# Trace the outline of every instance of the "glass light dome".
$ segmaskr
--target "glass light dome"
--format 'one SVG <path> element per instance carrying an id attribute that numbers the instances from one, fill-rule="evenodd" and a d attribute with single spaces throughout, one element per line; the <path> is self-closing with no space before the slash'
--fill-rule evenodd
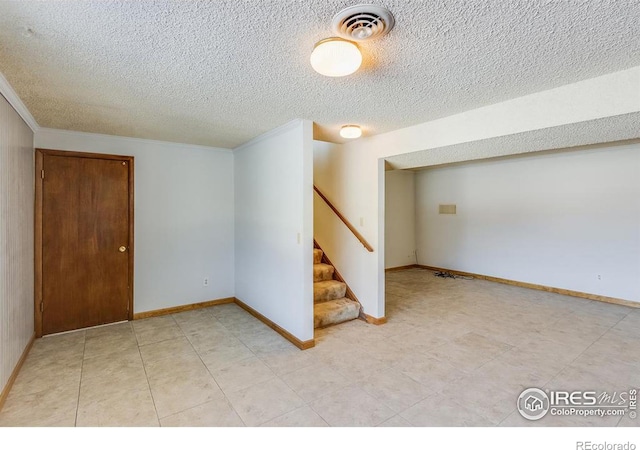
<path id="1" fill-rule="evenodd" d="M 341 38 L 333 37 L 319 41 L 315 46 L 310 58 L 311 66 L 320 74 L 331 77 L 339 77 L 349 75 L 357 71 L 362 62 L 362 56 L 356 44 Z"/>

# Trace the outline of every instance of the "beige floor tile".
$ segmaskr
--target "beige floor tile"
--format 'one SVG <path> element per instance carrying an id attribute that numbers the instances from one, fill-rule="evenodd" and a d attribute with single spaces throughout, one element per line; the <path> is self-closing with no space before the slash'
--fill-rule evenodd
<path id="1" fill-rule="evenodd" d="M 610 386 L 615 386 L 619 390 L 627 389 L 633 387 L 638 387 L 639 381 L 640 365 L 635 361 L 630 361 L 623 355 L 618 355 L 607 353 L 592 356 L 585 353 L 572 362 L 571 366 L 579 370 L 590 373 Z"/>
<path id="2" fill-rule="evenodd" d="M 387 315 L 388 320 L 386 324 L 379 326 L 377 332 L 381 335 L 388 338 L 395 337 L 399 335 L 420 331 L 421 328 L 401 318 Z"/>
<path id="3" fill-rule="evenodd" d="M 452 402 L 463 406 L 495 424 L 499 423 L 503 420 L 514 410 L 518 397 L 523 390 L 518 384 L 507 380 L 504 381 L 486 377 L 480 377 L 475 373 L 460 380 L 452 382 L 443 388 L 440 394 L 448 402 Z"/>
<path id="4" fill-rule="evenodd" d="M 218 400 L 224 398 L 224 395 L 214 380 L 206 369 L 201 372 L 190 372 L 187 376 L 181 375 L 174 378 L 163 378 L 156 381 L 150 380 L 151 390 L 157 413 L 159 418 L 163 418 L 213 400 Z"/>
<path id="5" fill-rule="evenodd" d="M 377 343 L 374 347 L 368 347 L 369 351 L 374 354 L 380 361 L 388 366 L 391 366 L 399 362 L 409 353 L 413 352 L 413 347 L 411 344 L 392 341 L 390 338 Z M 375 349 L 375 352 L 372 350 Z"/>
<path id="6" fill-rule="evenodd" d="M 363 380 L 374 373 L 388 369 L 391 366 L 376 356 L 374 351 L 373 354 L 363 350 L 359 350 L 355 349 L 346 351 L 339 354 L 335 354 L 331 355 L 327 358 L 321 358 L 321 360 L 339 372 L 345 378 L 357 382 Z"/>
<path id="7" fill-rule="evenodd" d="M 78 343 L 54 345 L 48 344 L 44 346 L 36 344 L 41 340 L 37 340 L 26 359 L 25 365 L 34 365 L 43 368 L 55 363 L 56 364 L 67 363 L 71 364 L 83 360 L 85 349 L 85 342 Z"/>
<path id="8" fill-rule="evenodd" d="M 235 363 L 229 366 L 213 371 L 212 374 L 217 383 L 223 390 L 227 394 L 232 391 L 239 390 L 275 377 L 275 375 L 271 369 L 255 356 Z"/>
<path id="9" fill-rule="evenodd" d="M 633 337 L 637 339 L 640 338 L 640 315 L 636 312 L 631 312 L 624 318 L 617 323 L 611 330 L 617 330 L 626 333 L 626 335 Z"/>
<path id="10" fill-rule="evenodd" d="M 200 353 L 200 357 L 211 373 L 213 373 L 220 369 L 226 368 L 236 363 L 250 358 L 254 358 L 255 356 L 246 346 L 239 341 L 236 342 L 229 345 L 221 345 L 205 353 Z"/>
<path id="11" fill-rule="evenodd" d="M 134 369 L 143 369 L 143 365 L 139 350 L 137 348 L 118 354 L 113 354 L 108 357 L 97 357 L 85 359 L 82 365 L 82 376 L 85 380 L 93 377 L 109 375 L 123 371 Z"/>
<path id="12" fill-rule="evenodd" d="M 308 406 L 304 406 L 267 422 L 261 425 L 263 427 L 327 427 L 328 425 L 319 415 Z"/>
<path id="13" fill-rule="evenodd" d="M 624 355 L 624 358 L 630 362 L 638 362 L 640 365 L 640 337 L 625 331 L 611 329 L 589 347 L 586 351 L 587 354 L 602 352 L 601 353 L 609 354 Z"/>
<path id="14" fill-rule="evenodd" d="M 295 346 L 273 330 L 268 329 L 263 331 L 248 335 L 238 335 L 239 339 L 255 354 L 259 356 L 279 350 L 290 348 L 296 348 Z"/>
<path id="15" fill-rule="evenodd" d="M 78 384 L 63 385 L 55 388 L 37 393 L 17 396 L 10 393 L 0 413 L 0 426 L 10 426 L 29 427 L 70 425 L 74 424 L 78 403 L 79 381 Z"/>
<path id="16" fill-rule="evenodd" d="M 224 326 L 235 333 L 241 327 L 246 324 L 255 324 L 257 320 L 252 316 L 245 311 L 237 307 L 236 306 L 237 310 L 227 312 L 221 315 L 216 316 L 217 320 Z"/>
<path id="17" fill-rule="evenodd" d="M 105 335 L 86 340 L 84 347 L 84 358 L 87 359 L 130 351 L 137 348 L 137 342 L 133 333 L 129 334 Z"/>
<path id="18" fill-rule="evenodd" d="M 401 348 L 411 352 L 423 353 L 434 349 L 448 342 L 445 338 L 438 336 L 427 330 L 414 330 L 394 336 L 389 339 L 401 346 Z"/>
<path id="19" fill-rule="evenodd" d="M 160 420 L 161 427 L 241 427 L 245 425 L 225 398 L 219 398 L 166 417 Z"/>
<path id="20" fill-rule="evenodd" d="M 224 346 L 233 346 L 240 345 L 244 346 L 244 344 L 228 330 L 216 329 L 209 330 L 203 330 L 187 335 L 188 340 L 197 352 L 201 354 L 212 351 Z"/>
<path id="21" fill-rule="evenodd" d="M 213 309 L 218 306 L 211 306 L 209 307 L 201 308 L 197 308 L 192 310 L 184 311 L 172 314 L 173 318 L 178 322 L 181 318 L 186 320 L 191 319 L 202 318 L 200 317 L 213 318 L 214 317 L 212 313 Z"/>
<path id="22" fill-rule="evenodd" d="M 504 426 L 635 426 L 638 420 L 614 418 L 546 417 L 537 423 L 524 420 L 515 409 L 516 397 L 527 387 L 620 391 L 636 384 L 640 362 L 640 312 L 634 309 L 478 280 L 453 280 L 434 277 L 431 271 L 412 269 L 387 275 L 387 324 L 376 327 L 357 320 L 315 331 L 316 347 L 303 352 L 238 306 L 230 304 L 36 339 L 0 415 L 0 425 L 73 426 L 78 412 L 79 425 L 135 424 L 158 425 L 158 414 L 164 426 L 232 426 L 239 425 L 292 426 L 338 425 L 359 426 L 471 426 L 500 424 Z"/>
<path id="23" fill-rule="evenodd" d="M 431 395 L 433 391 L 394 369 L 389 369 L 376 373 L 358 384 L 367 393 L 378 400 L 391 409 L 396 412 L 402 411 Z"/>
<path id="24" fill-rule="evenodd" d="M 124 389 L 104 395 L 93 393 L 80 396 L 77 419 L 77 426 L 92 427 L 141 427 L 158 426 L 159 424 L 150 391 L 146 389 L 133 391 Z"/>
<path id="25" fill-rule="evenodd" d="M 413 425 L 399 415 L 396 415 L 377 426 L 380 427 L 412 427 Z"/>
<path id="26" fill-rule="evenodd" d="M 309 354 L 297 348 L 288 347 L 283 349 L 279 349 L 270 353 L 264 353 L 260 355 L 260 358 L 275 374 L 280 375 L 294 371 L 312 365 L 314 362 L 314 358 Z"/>
<path id="27" fill-rule="evenodd" d="M 232 332 L 236 336 L 240 336 L 245 337 L 254 334 L 268 332 L 272 331 L 270 327 L 258 320 L 254 319 L 249 321 L 243 321 L 229 325 L 227 329 Z"/>
<path id="28" fill-rule="evenodd" d="M 140 331 L 136 331 L 136 336 L 139 346 L 142 346 L 159 342 L 176 339 L 184 336 L 184 334 L 177 324 L 174 324 L 170 326 L 146 329 Z"/>
<path id="29" fill-rule="evenodd" d="M 180 326 L 186 325 L 191 323 L 195 324 L 206 323 L 208 327 L 212 327 L 217 321 L 209 309 L 205 308 L 197 309 L 171 314 L 176 323 Z"/>
<path id="30" fill-rule="evenodd" d="M 336 354 L 340 354 L 346 352 L 353 351 L 353 345 L 340 340 L 335 333 L 333 333 L 324 337 L 320 340 L 316 340 L 314 347 L 304 351 L 311 355 L 319 361 L 323 361 L 327 362 L 334 358 Z"/>
<path id="31" fill-rule="evenodd" d="M 131 323 L 136 334 L 137 333 L 152 329 L 162 328 L 177 325 L 172 315 L 165 315 L 161 316 L 144 319 L 139 320 L 135 320 Z"/>
<path id="32" fill-rule="evenodd" d="M 230 316 L 243 317 L 248 318 L 246 317 L 250 315 L 246 311 L 234 303 L 229 303 L 221 305 L 213 306 L 209 308 L 204 308 L 211 313 L 211 315 L 217 319 Z"/>
<path id="33" fill-rule="evenodd" d="M 483 417 L 475 410 L 458 404 L 443 395 L 438 394 L 429 397 L 404 411 L 399 415 L 414 426 L 425 427 L 446 427 L 455 426 L 459 427 L 463 426 L 467 427 L 472 426 L 487 426 L 496 425 L 488 419 Z"/>
<path id="34" fill-rule="evenodd" d="M 533 337 L 532 341 L 539 340 L 556 343 L 568 349 L 574 357 L 576 356 L 587 348 L 603 336 L 608 331 L 609 327 L 591 324 L 587 323 L 579 324 L 571 322 L 565 322 L 561 325 L 557 323 L 550 327 L 540 331 Z"/>
<path id="35" fill-rule="evenodd" d="M 422 354 L 416 355 L 408 354 L 398 363 L 391 367 L 396 370 L 435 392 L 440 391 L 444 386 L 453 381 L 463 378 L 466 374 L 458 369 L 448 362 L 440 360 L 434 357 Z"/>
<path id="36" fill-rule="evenodd" d="M 148 380 L 153 383 L 162 381 L 166 379 L 187 378 L 193 375 L 198 375 L 208 372 L 199 356 L 194 352 L 190 353 L 179 353 L 175 355 L 145 363 L 144 367 Z"/>
<path id="37" fill-rule="evenodd" d="M 550 381 L 544 385 L 545 389 L 560 390 L 594 390 L 598 391 L 603 390 L 616 390 L 615 386 L 603 380 L 590 371 L 586 371 L 582 368 L 571 365 L 564 368 Z M 616 389 L 619 390 L 620 386 Z"/>
<path id="38" fill-rule="evenodd" d="M 356 386 L 350 386 L 326 395 L 310 403 L 311 408 L 315 411 L 331 426 L 346 427 L 372 427 L 380 424 L 395 415 L 395 412 Z"/>
<path id="39" fill-rule="evenodd" d="M 117 371 L 105 372 L 101 374 L 87 378 L 83 376 L 81 382 L 81 394 L 93 392 L 109 393 L 119 391 L 123 389 L 130 390 L 141 390 L 149 388 L 149 383 L 143 366 L 124 367 Z"/>
<path id="40" fill-rule="evenodd" d="M 132 322 L 127 321 L 96 327 L 86 330 L 86 339 L 92 339 L 106 336 L 129 335 L 133 333 Z"/>
<path id="41" fill-rule="evenodd" d="M 0 415 L 0 427 L 19 427 L 23 428 L 44 427 L 75 427 L 76 419 L 75 411 L 72 413 L 64 414 L 60 416 L 44 416 L 36 415 L 28 417 L 22 417 L 17 415 L 3 419 L 1 412 Z"/>
<path id="42" fill-rule="evenodd" d="M 294 410 L 304 405 L 304 401 L 297 395 L 281 380 L 277 378 L 272 379 L 256 384 L 244 389 L 229 392 L 227 396 L 232 405 L 247 426 L 257 426 L 267 422 L 286 413 Z"/>
<path id="43" fill-rule="evenodd" d="M 450 342 L 428 351 L 425 354 L 432 356 L 440 360 L 445 361 L 462 371 L 471 372 L 513 348 L 512 346 L 472 332 L 457 338 Z"/>
<path id="44" fill-rule="evenodd" d="M 569 348 L 565 353 L 563 347 L 550 342 L 545 342 L 544 345 L 534 346 L 528 344 L 525 346 L 515 348 L 498 356 L 495 360 L 514 367 L 522 367 L 522 371 L 536 376 L 542 379 L 550 380 L 572 361 L 576 356 Z"/>
<path id="45" fill-rule="evenodd" d="M 82 360 L 79 359 L 72 362 L 59 361 L 61 362 L 52 362 L 46 365 L 27 362 L 21 369 L 17 377 L 11 390 L 11 395 L 25 395 L 32 394 L 58 388 L 56 387 L 73 385 L 78 386 L 82 371 Z"/>
<path id="46" fill-rule="evenodd" d="M 316 363 L 316 364 L 288 373 L 281 375 L 281 378 L 301 397 L 307 402 L 315 400 L 322 396 L 337 390 L 343 389 L 353 384 L 353 381 L 346 378 L 330 366 L 324 364 Z"/>
<path id="47" fill-rule="evenodd" d="M 182 332 L 186 335 L 218 329 L 223 327 L 214 317 L 207 313 L 207 316 L 188 318 L 182 318 L 174 315 L 175 320 Z"/>
<path id="48" fill-rule="evenodd" d="M 165 358 L 181 354 L 193 354 L 196 352 L 186 337 L 181 337 L 177 338 L 147 345 L 141 346 L 139 348 L 140 353 L 145 364 Z"/>
<path id="49" fill-rule="evenodd" d="M 35 340 L 29 355 L 37 356 L 41 353 L 47 353 L 53 350 L 58 351 L 64 348 L 73 348 L 78 345 L 85 343 L 86 335 L 86 331 L 83 330 L 77 331 L 54 335 L 49 335 Z"/>

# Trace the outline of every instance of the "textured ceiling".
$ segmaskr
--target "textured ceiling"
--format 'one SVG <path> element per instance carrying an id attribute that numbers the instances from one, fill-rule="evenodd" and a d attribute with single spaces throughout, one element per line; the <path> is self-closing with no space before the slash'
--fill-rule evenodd
<path id="1" fill-rule="evenodd" d="M 565 84 L 640 65 L 640 1 L 636 0 L 477 0 L 371 1 L 388 7 L 396 16 L 396 26 L 387 37 L 361 45 L 365 59 L 361 70 L 346 78 L 330 79 L 314 73 L 308 59 L 315 42 L 330 35 L 331 17 L 342 8 L 361 2 L 328 0 L 130 1 L 0 1 L 0 71 L 5 75 L 41 126 L 231 148 L 297 117 L 315 121 L 315 138 L 339 142 L 338 127 L 346 123 L 361 123 L 366 135 L 385 132 Z"/>
<path id="2" fill-rule="evenodd" d="M 421 169 L 429 167 L 478 160 L 505 157 L 519 157 L 533 152 L 556 151 L 563 151 L 580 148 L 596 144 L 630 141 L 640 142 L 640 112 L 631 113 L 519 133 L 441 147 L 398 155 L 385 158 L 387 170 L 406 169 Z"/>

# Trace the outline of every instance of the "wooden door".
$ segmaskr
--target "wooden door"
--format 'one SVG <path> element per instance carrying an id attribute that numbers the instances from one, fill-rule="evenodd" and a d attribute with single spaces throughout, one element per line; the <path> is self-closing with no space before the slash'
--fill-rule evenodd
<path id="1" fill-rule="evenodd" d="M 36 331 L 39 336 L 54 333 L 132 319 L 133 256 L 133 157 L 41 150 L 37 150 L 36 239 L 36 272 Z"/>

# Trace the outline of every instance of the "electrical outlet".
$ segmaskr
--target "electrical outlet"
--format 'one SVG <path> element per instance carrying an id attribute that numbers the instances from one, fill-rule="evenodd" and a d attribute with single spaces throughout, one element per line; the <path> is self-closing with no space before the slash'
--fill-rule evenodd
<path id="1" fill-rule="evenodd" d="M 364 225 L 364 218 L 362 217 L 361 216 L 359 222 L 361 227 L 365 226 Z"/>
<path id="2" fill-rule="evenodd" d="M 208 286 L 209 284 L 209 278 L 207 277 L 205 277 L 203 281 L 203 286 Z"/>
<path id="3" fill-rule="evenodd" d="M 601 281 L 602 280 L 602 276 L 599 274 L 597 274 L 597 280 Z"/>

